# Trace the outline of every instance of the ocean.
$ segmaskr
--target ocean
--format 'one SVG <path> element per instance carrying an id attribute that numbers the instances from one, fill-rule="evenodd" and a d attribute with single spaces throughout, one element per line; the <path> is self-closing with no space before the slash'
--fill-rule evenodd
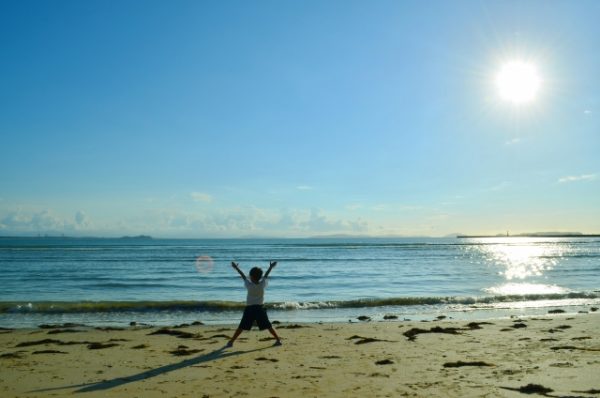
<path id="1" fill-rule="evenodd" d="M 34 327 L 41 324 L 74 323 L 98 326 L 123 326 L 133 322 L 157 325 L 169 325 L 199 321 L 208 324 L 234 324 L 239 321 L 245 300 L 245 290 L 240 278 L 229 264 L 235 260 L 246 274 L 252 266 L 259 266 L 266 270 L 271 260 L 279 262 L 271 275 L 266 297 L 270 319 L 285 322 L 349 322 L 364 314 L 374 321 L 386 319 L 432 320 L 442 316 L 455 319 L 484 318 L 545 314 L 553 308 L 569 312 L 590 311 L 600 305 L 600 238 L 499 237 L 495 238 L 442 238 L 238 239 L 217 240 L 181 239 L 4 238 L 0 238 L 0 327 L 13 328 Z"/>

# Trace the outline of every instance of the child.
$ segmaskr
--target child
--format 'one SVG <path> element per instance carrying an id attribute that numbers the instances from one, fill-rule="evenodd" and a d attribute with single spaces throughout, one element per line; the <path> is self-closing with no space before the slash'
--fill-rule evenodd
<path id="1" fill-rule="evenodd" d="M 250 282 L 246 277 L 244 273 L 239 269 L 238 263 L 232 262 L 231 265 L 240 275 L 243 279 L 247 290 L 247 295 L 246 306 L 238 328 L 231 339 L 226 346 L 231 347 L 243 330 L 249 331 L 256 320 L 260 330 L 268 329 L 272 336 L 276 339 L 275 346 L 282 345 L 279 337 L 273 328 L 268 318 L 265 308 L 263 307 L 264 297 L 264 290 L 268 285 L 267 279 L 272 269 L 276 266 L 277 262 L 270 262 L 269 268 L 263 278 L 261 279 L 263 272 L 261 268 L 257 267 L 253 267 L 250 271 Z"/>

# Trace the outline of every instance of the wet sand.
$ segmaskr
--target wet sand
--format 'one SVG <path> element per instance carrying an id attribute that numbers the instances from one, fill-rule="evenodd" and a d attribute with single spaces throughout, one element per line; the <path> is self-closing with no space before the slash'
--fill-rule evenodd
<path id="1" fill-rule="evenodd" d="M 554 397 L 600 397 L 600 314 L 591 311 L 575 315 L 551 314 L 544 316 L 473 322 L 442 320 L 419 322 L 391 320 L 384 322 L 357 321 L 352 323 L 275 325 L 284 345 L 275 348 L 268 332 L 255 330 L 243 333 L 232 348 L 224 348 L 235 327 L 193 325 L 162 328 L 139 325 L 120 330 L 91 328 L 75 325 L 49 325 L 33 330 L 0 330 L 0 396 L 4 398 L 17 397 L 60 397 L 75 394 L 84 397 L 329 397 L 522 397 L 528 395 Z"/>

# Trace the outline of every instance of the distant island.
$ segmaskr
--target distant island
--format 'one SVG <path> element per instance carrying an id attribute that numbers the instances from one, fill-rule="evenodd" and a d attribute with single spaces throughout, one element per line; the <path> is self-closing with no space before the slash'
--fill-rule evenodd
<path id="1" fill-rule="evenodd" d="M 151 236 L 147 235 L 138 235 L 134 236 L 123 236 L 117 239 L 127 239 L 132 240 L 130 239 L 139 240 L 149 240 L 153 239 Z"/>
<path id="2" fill-rule="evenodd" d="M 460 234 L 455 237 L 458 238 L 488 238 L 511 237 L 547 237 L 562 238 L 585 237 L 600 237 L 600 234 L 585 234 L 578 232 L 540 232 L 532 233 L 512 234 L 506 233 L 507 234 L 487 235 L 464 235 Z"/>
<path id="3" fill-rule="evenodd" d="M 76 236 L 54 235 L 38 235 L 36 236 L 0 236 L 0 239 L 33 239 L 31 238 L 40 239 L 93 239 L 102 240 L 109 239 L 132 240 L 152 240 L 154 237 L 147 235 L 126 236 L 116 237 L 108 237 L 86 236 Z"/>

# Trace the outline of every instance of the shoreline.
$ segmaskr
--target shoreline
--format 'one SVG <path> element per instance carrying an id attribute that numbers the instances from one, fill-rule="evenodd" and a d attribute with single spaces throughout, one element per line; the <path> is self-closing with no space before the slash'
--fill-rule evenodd
<path id="1" fill-rule="evenodd" d="M 502 302 L 474 305 L 452 304 L 439 304 L 399 306 L 334 307 L 279 308 L 269 307 L 268 312 L 271 320 L 287 323 L 344 323 L 358 321 L 357 317 L 366 316 L 375 321 L 384 321 L 392 319 L 402 321 L 427 321 L 436 320 L 439 316 L 460 321 L 472 321 L 507 318 L 518 316 L 524 317 L 541 316 L 554 309 L 561 309 L 572 315 L 586 311 L 593 312 L 600 307 L 600 297 L 567 299 Z M 130 312 L 126 311 L 53 313 L 19 312 L 0 312 L 0 327 L 18 329 L 35 328 L 39 325 L 69 323 L 85 325 L 91 327 L 127 327 L 132 322 L 157 326 L 168 326 L 177 324 L 192 323 L 198 321 L 208 325 L 237 325 L 244 309 L 241 302 L 239 308 L 221 311 L 185 310 L 151 311 Z"/>
<path id="2" fill-rule="evenodd" d="M 235 329 L 234 325 L 176 325 L 167 327 L 138 325 L 124 328 L 96 328 L 73 325 L 57 325 L 34 329 L 0 330 L 0 394 L 4 397 L 47 397 L 78 393 L 91 397 L 215 397 L 230 396 L 289 397 L 405 396 L 422 397 L 478 397 L 483 396 L 520 397 L 528 388 L 552 396 L 593 397 L 599 392 L 600 354 L 600 315 L 597 311 L 578 314 L 558 314 L 469 322 L 461 320 L 331 323 L 282 323 L 274 325 L 282 339 L 283 346 L 275 348 L 268 332 L 254 329 L 241 335 L 234 347 L 225 349 L 224 345 Z"/>

